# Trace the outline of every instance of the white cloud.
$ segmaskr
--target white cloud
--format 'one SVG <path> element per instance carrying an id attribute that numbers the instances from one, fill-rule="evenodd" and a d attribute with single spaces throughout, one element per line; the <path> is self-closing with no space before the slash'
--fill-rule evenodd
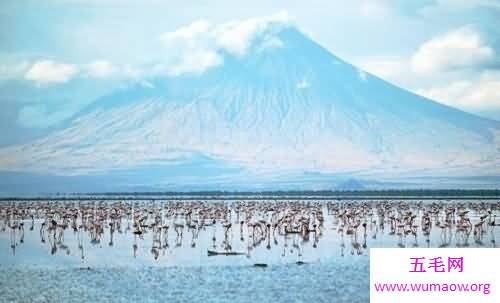
<path id="1" fill-rule="evenodd" d="M 164 67 L 169 74 L 175 76 L 187 72 L 199 73 L 210 67 L 218 65 L 222 62 L 222 57 L 218 54 L 212 36 L 212 25 L 208 22 L 204 20 L 199 20 L 187 26 L 179 28 L 176 31 L 165 33 L 161 38 L 168 52 L 170 62 Z"/>
<path id="2" fill-rule="evenodd" d="M 175 31 L 164 34 L 161 38 L 167 49 L 170 61 L 165 67 L 168 73 L 175 76 L 187 72 L 199 73 L 210 67 L 218 65 L 222 62 L 222 57 L 218 54 L 212 36 L 212 25 L 208 22 L 204 20 L 199 20 L 187 26 L 180 28 Z"/>
<path id="3" fill-rule="evenodd" d="M 161 37 L 169 56 L 169 62 L 165 68 L 167 73 L 174 76 L 179 74 L 192 72 L 197 73 L 203 72 L 208 68 L 219 65 L 223 63 L 223 56 L 222 52 L 224 51 L 236 56 L 244 56 L 258 35 L 262 38 L 260 42 L 259 49 L 282 47 L 283 43 L 275 35 L 276 31 L 289 24 L 291 19 L 286 11 L 282 11 L 277 14 L 267 17 L 253 18 L 241 21 L 232 21 L 218 25 L 214 25 L 209 22 L 204 20 L 200 20 L 171 32 L 165 33 Z"/>
<path id="4" fill-rule="evenodd" d="M 40 84 L 60 83 L 64 83 L 68 81 L 77 74 L 79 70 L 77 66 L 71 64 L 59 63 L 49 60 L 44 60 L 36 62 L 32 65 L 25 75 L 25 79 L 29 80 L 34 81 Z"/>
<path id="5" fill-rule="evenodd" d="M 480 69 L 472 72 L 467 70 L 458 70 L 453 73 L 440 71 L 430 74 L 422 74 L 416 73 L 412 70 L 410 60 L 400 57 L 361 57 L 354 60 L 358 66 L 374 75 L 378 76 L 415 93 L 421 95 L 438 102 L 470 112 L 480 113 L 500 109 L 500 72 L 496 72 L 491 70 L 481 72 Z"/>
<path id="6" fill-rule="evenodd" d="M 217 45 L 230 52 L 236 55 L 244 56 L 246 52 L 256 36 L 265 32 L 270 29 L 272 30 L 273 26 L 277 26 L 277 30 L 281 29 L 280 26 L 287 25 L 291 22 L 291 18 L 286 11 L 282 11 L 272 16 L 252 18 L 242 21 L 234 21 L 223 24 L 217 27 L 214 32 Z M 275 34 L 271 30 L 264 38 L 264 40 L 268 40 Z"/>
<path id="7" fill-rule="evenodd" d="M 118 71 L 118 68 L 111 63 L 107 61 L 101 60 L 97 60 L 99 61 L 95 61 L 88 64 L 84 67 L 90 77 L 99 78 L 106 78 L 113 75 L 114 74 Z"/>
<path id="8" fill-rule="evenodd" d="M 440 36 L 435 37 L 421 45 L 411 59 L 411 63 L 412 69 L 416 72 L 425 74 L 467 68 L 474 68 L 491 62 L 495 57 L 495 52 L 491 47 L 484 44 L 479 34 L 470 27 L 463 27 Z"/>
<path id="9" fill-rule="evenodd" d="M 481 110 L 495 109 L 500 108 L 500 72 L 485 72 L 476 80 L 462 80 L 456 81 L 444 86 L 434 87 L 427 89 L 421 89 L 417 90 L 417 93 L 439 102 L 466 110 L 476 111 Z"/>

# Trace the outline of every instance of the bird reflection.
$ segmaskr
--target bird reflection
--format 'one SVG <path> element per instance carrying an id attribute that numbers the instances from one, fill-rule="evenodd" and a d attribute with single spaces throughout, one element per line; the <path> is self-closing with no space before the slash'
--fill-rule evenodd
<path id="1" fill-rule="evenodd" d="M 369 247 L 381 242 L 385 245 L 400 247 L 451 247 L 484 246 L 496 247 L 497 215 L 500 210 L 500 202 L 453 202 L 437 201 L 426 203 L 419 201 L 397 201 L 391 200 L 369 201 L 277 200 L 211 201 L 15 201 L 0 204 L 0 232 L 9 233 L 10 245 L 13 254 L 36 229 L 42 246 L 47 246 L 52 256 L 60 253 L 71 255 L 73 244 L 81 259 L 85 260 L 85 244 L 102 249 L 102 243 L 114 250 L 117 242 L 132 238 L 132 254 L 135 259 L 141 252 L 140 247 L 148 247 L 153 260 L 169 257 L 166 251 L 190 249 L 213 256 L 230 256 L 245 255 L 250 258 L 255 254 L 271 255 L 276 249 L 281 257 L 286 258 L 290 256 L 300 262 L 319 249 L 324 237 L 328 237 L 328 245 L 337 245 L 341 249 L 337 253 L 340 257 L 366 255 Z M 169 244 L 170 237 L 174 237 L 173 248 Z"/>

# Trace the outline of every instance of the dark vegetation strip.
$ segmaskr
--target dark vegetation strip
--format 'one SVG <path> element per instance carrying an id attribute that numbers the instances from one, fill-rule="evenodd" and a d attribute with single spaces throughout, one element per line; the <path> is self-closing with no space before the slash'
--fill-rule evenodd
<path id="1" fill-rule="evenodd" d="M 281 199 L 326 200 L 333 199 L 363 199 L 413 199 L 500 199 L 500 189 L 484 190 L 462 190 L 458 189 L 440 190 L 428 190 L 422 189 L 420 190 L 333 190 L 311 191 L 266 191 L 254 192 L 246 191 L 242 192 L 226 191 L 206 191 L 184 192 L 116 192 L 94 193 L 78 193 L 64 194 L 58 193 L 35 197 L 1 197 L 0 201 L 33 200 L 45 200 L 49 199 L 56 200 L 134 200 L 138 199 L 149 200 L 162 200 L 169 199 L 188 200 L 192 199 L 215 200 L 243 200 L 260 199 L 264 200 Z"/>

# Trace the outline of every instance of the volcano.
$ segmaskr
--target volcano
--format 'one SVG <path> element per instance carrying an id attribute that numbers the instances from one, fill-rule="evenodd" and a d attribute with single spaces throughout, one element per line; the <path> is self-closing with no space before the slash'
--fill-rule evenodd
<path id="1" fill-rule="evenodd" d="M 276 26 L 271 24 L 253 36 L 244 54 L 218 49 L 219 63 L 202 71 L 162 75 L 143 79 L 135 84 L 98 99 L 48 135 L 37 140 L 0 149 L 0 170 L 7 173 L 83 178 L 88 181 L 100 177 L 111 186 L 144 186 L 149 183 L 159 188 L 182 188 L 187 184 L 221 188 L 246 187 L 258 184 L 279 184 L 283 182 L 296 189 L 314 187 L 320 178 L 324 184 L 334 184 L 337 177 L 342 175 L 343 180 L 405 176 L 436 177 L 498 176 L 500 172 L 500 122 L 479 117 L 419 96 L 389 83 L 340 59 L 302 33 L 294 25 Z"/>

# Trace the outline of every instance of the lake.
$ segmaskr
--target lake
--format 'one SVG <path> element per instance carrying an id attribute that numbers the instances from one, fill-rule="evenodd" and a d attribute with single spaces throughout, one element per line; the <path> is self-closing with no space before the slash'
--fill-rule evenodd
<path id="1" fill-rule="evenodd" d="M 369 248 L 378 247 L 495 247 L 500 231 L 495 220 L 500 213 L 500 202 L 495 200 L 337 200 L 333 199 L 207 200 L 198 198 L 191 200 L 134 200 L 29 201 L 1 202 L 0 263 L 0 278 L 1 302 L 248 302 L 303 302 L 313 300 L 317 302 L 369 302 Z"/>

